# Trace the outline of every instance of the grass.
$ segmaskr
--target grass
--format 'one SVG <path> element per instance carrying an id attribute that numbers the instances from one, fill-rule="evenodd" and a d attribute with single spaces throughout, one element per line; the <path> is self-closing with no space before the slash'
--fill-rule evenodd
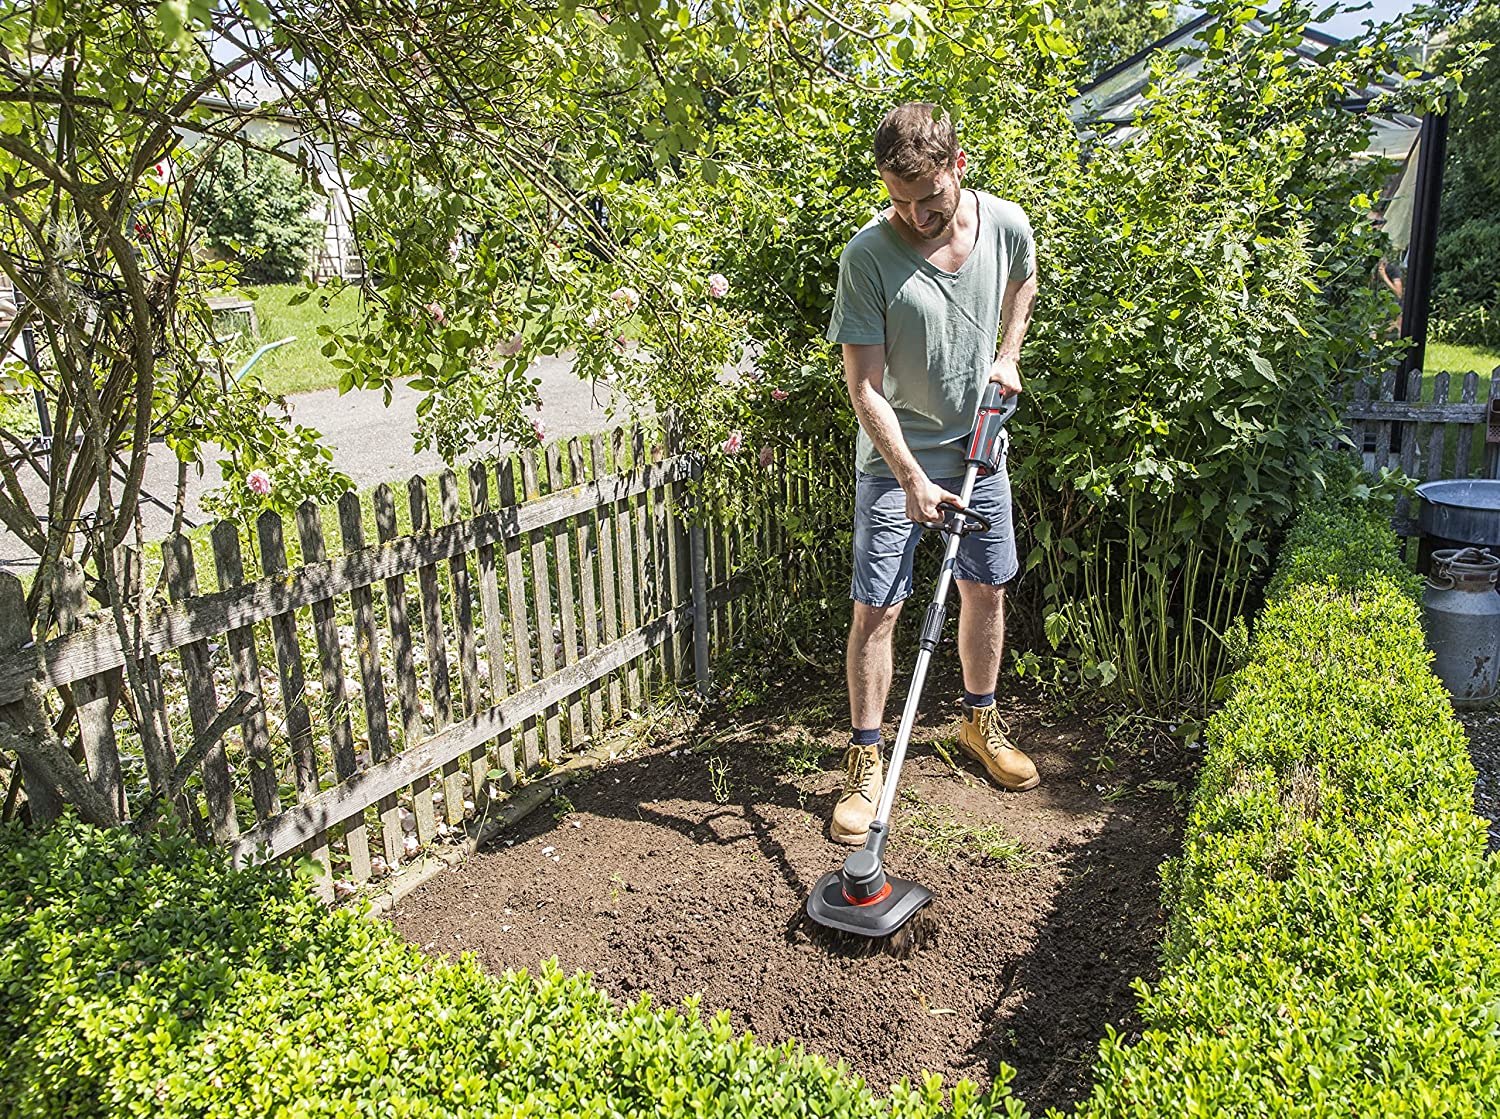
<path id="1" fill-rule="evenodd" d="M 1444 372 L 1459 374 L 1474 372 L 1485 378 L 1500 365 L 1500 350 L 1430 341 L 1426 346 L 1424 377 L 1424 397 L 1430 394 L 1430 381 L 1437 373 Z M 1458 402 L 1462 391 L 1462 376 L 1452 376 L 1449 386 L 1449 402 Z"/>
<path id="2" fill-rule="evenodd" d="M 289 301 L 295 293 L 305 290 L 299 283 L 245 288 L 244 293 L 254 297 L 260 335 L 258 342 L 244 341 L 237 354 L 243 361 L 260 345 L 294 335 L 296 341 L 266 354 L 256 363 L 253 373 L 268 390 L 283 396 L 337 387 L 338 373 L 320 351 L 326 340 L 317 333 L 322 323 L 337 328 L 351 324 L 359 314 L 357 288 L 346 288 L 331 297 L 316 294 L 295 307 Z"/>

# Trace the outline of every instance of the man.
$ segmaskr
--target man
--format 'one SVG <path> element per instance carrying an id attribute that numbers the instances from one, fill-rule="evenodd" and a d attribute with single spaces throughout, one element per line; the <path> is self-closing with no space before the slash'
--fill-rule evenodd
<path id="1" fill-rule="evenodd" d="M 882 786 L 880 733 L 892 675 L 892 637 L 902 602 L 912 591 L 912 559 L 924 526 L 940 525 L 942 502 L 959 503 L 964 453 L 985 381 L 997 381 L 1009 395 L 1023 390 L 1017 362 L 1035 300 L 1034 246 L 1030 225 L 1020 206 L 961 186 L 967 165 L 950 117 L 927 103 L 908 103 L 891 110 L 876 130 L 873 153 L 891 205 L 855 235 L 840 258 L 838 287 L 827 338 L 841 344 L 848 391 L 858 419 L 852 624 L 846 653 L 852 734 L 845 756 L 846 782 L 833 814 L 831 837 L 847 844 L 863 844 Z M 1040 782 L 1034 764 L 1006 736 L 994 703 L 1003 646 L 1005 585 L 1018 573 L 1008 476 L 1002 470 L 977 482 L 970 505 L 992 522 L 991 532 L 964 537 L 955 571 L 961 600 L 958 642 L 966 692 L 959 745 L 1005 790 L 1026 791 Z"/>

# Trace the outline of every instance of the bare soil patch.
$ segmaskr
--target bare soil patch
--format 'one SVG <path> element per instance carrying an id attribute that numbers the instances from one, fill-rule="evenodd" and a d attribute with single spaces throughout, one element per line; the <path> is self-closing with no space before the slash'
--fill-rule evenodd
<path id="1" fill-rule="evenodd" d="M 957 726 L 957 677 L 933 679 L 902 783 L 888 865 L 934 890 L 928 939 L 909 958 L 855 953 L 811 935 L 801 907 L 812 884 L 848 852 L 827 838 L 827 819 L 841 782 L 843 692 L 840 680 L 789 677 L 746 711 L 704 715 L 569 789 L 465 864 L 412 893 L 390 916 L 400 933 L 432 952 L 472 952 L 495 973 L 556 958 L 564 969 L 589 971 L 612 996 L 630 1000 L 645 992 L 670 1005 L 697 994 L 704 1012 L 728 1011 L 735 1025 L 771 1043 L 795 1037 L 832 1061 L 843 1061 L 879 1089 L 924 1070 L 989 1084 L 1000 1061 L 1019 1069 L 1013 1088 L 1036 1112 L 1086 1096 L 1096 1047 L 1108 1025 L 1128 1033 L 1136 1027 L 1132 979 L 1153 976 L 1162 926 L 1158 866 L 1177 851 L 1193 760 L 1179 750 L 1129 751 L 1077 717 L 1054 718 L 1033 698 L 1002 700 L 1017 742 L 1032 754 L 1044 779 L 1040 787 L 1022 795 L 1000 793 L 952 745 Z"/>

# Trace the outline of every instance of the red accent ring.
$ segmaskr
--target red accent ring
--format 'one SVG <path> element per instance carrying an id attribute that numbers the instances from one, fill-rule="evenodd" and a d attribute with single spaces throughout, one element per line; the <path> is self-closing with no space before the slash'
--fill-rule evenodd
<path id="1" fill-rule="evenodd" d="M 887 881 L 879 892 L 871 897 L 862 901 L 852 898 L 841 885 L 841 892 L 845 901 L 852 905 L 859 906 L 866 906 L 878 903 L 886 899 L 892 891 L 891 883 Z"/>

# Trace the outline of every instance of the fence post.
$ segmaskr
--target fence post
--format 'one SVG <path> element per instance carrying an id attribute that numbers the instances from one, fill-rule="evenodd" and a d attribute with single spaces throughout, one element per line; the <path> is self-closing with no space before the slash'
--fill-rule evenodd
<path id="1" fill-rule="evenodd" d="M 700 698 L 707 698 L 710 681 L 708 622 L 708 599 L 706 581 L 704 530 L 700 520 L 694 517 L 689 532 L 691 581 L 693 608 L 693 642 L 696 691 Z M 695 483 L 701 480 L 702 469 L 700 461 L 695 457 L 692 468 L 692 477 Z M 694 512 L 698 510 L 700 504 L 695 496 L 693 500 Z"/>
<path id="2" fill-rule="evenodd" d="M 0 651 L 9 654 L 21 652 L 32 645 L 32 636 L 27 619 L 25 593 L 19 580 L 7 572 L 0 575 Z M 16 760 L 21 777 L 21 787 L 26 794 L 34 825 L 49 825 L 61 815 L 63 804 L 55 789 L 32 761 L 17 754 Z M 30 728 L 24 701 L 0 706 L 0 719 L 11 724 L 16 735 L 28 733 Z"/>

